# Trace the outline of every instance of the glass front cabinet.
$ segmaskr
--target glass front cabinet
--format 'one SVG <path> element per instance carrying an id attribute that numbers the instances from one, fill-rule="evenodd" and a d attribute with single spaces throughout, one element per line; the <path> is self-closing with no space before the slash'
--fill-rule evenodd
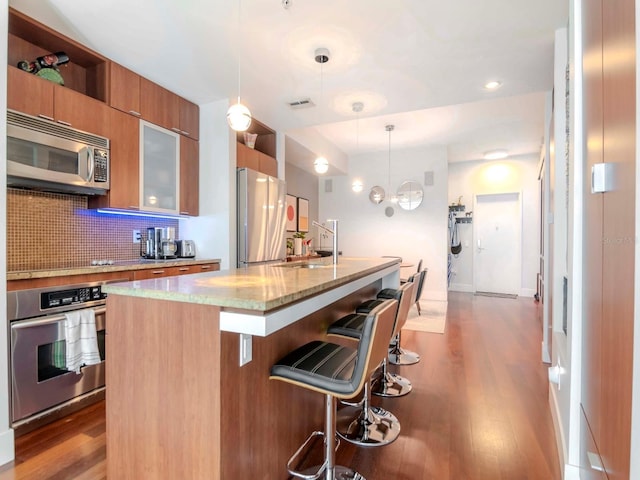
<path id="1" fill-rule="evenodd" d="M 176 133 L 140 119 L 140 205 L 142 210 L 179 214 L 180 156 L 180 136 Z"/>

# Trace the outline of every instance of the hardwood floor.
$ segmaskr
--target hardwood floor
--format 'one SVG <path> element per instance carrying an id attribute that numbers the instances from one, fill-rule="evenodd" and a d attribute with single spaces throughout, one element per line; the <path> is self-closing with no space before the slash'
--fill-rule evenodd
<path id="1" fill-rule="evenodd" d="M 445 335 L 408 331 L 403 332 L 403 346 L 422 354 L 421 363 L 394 370 L 412 380 L 414 391 L 405 397 L 393 399 L 374 398 L 374 403 L 392 411 L 402 422 L 402 431 L 396 443 L 380 448 L 359 448 L 342 441 L 337 457 L 338 463 L 356 468 L 368 480 L 559 480 L 561 476 L 548 401 L 547 368 L 540 360 L 541 326 L 538 320 L 538 306 L 531 298 L 509 299 L 483 297 L 450 292 Z M 104 406 L 103 402 L 16 439 L 16 461 L 0 470 L 0 480 L 17 479 L 57 480 L 70 479 L 97 480 L 106 478 L 106 461 Z M 283 463 L 283 480 L 287 472 Z"/>

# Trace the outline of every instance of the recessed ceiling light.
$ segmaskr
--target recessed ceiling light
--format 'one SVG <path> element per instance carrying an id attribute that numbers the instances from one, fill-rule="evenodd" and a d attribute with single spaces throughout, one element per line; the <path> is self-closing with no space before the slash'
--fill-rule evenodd
<path id="1" fill-rule="evenodd" d="M 507 157 L 508 156 L 508 152 L 507 151 L 502 149 L 497 149 L 499 150 L 495 150 L 489 151 L 484 153 L 484 159 L 487 160 L 494 160 L 503 159 Z"/>
<path id="2" fill-rule="evenodd" d="M 485 89 L 491 90 L 495 90 L 502 86 L 502 82 L 493 80 L 495 81 L 490 81 L 488 82 L 484 85 Z"/>

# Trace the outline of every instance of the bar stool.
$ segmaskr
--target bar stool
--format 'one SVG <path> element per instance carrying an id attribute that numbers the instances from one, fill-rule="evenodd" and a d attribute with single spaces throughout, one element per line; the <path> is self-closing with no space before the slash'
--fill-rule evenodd
<path id="1" fill-rule="evenodd" d="M 349 468 L 335 465 L 335 456 L 336 444 L 335 433 L 336 399 L 346 399 L 351 398 L 359 393 L 378 364 L 387 355 L 389 338 L 392 332 L 397 301 L 390 300 L 368 313 L 363 324 L 361 339 L 356 349 L 321 341 L 314 341 L 299 347 L 274 364 L 271 368 L 270 379 L 284 381 L 325 395 L 325 423 L 324 432 L 313 432 L 309 437 L 287 462 L 287 470 L 291 475 L 309 480 L 316 479 L 321 477 L 325 480 L 365 480 L 363 476 Z M 324 463 L 317 468 L 312 468 L 301 472 L 294 470 L 293 465 L 310 441 L 317 435 L 324 436 Z"/>
<path id="2" fill-rule="evenodd" d="M 395 336 L 395 339 L 391 342 L 391 346 L 388 357 L 391 364 L 398 365 L 410 365 L 418 363 L 420 360 L 420 355 L 416 352 L 405 350 L 401 348 L 401 328 Z M 416 304 L 420 313 L 419 299 L 422 291 L 422 287 L 428 270 L 426 267 L 425 269 L 412 275 L 408 280 L 407 283 L 412 283 L 416 285 L 413 297 L 411 304 Z M 382 293 L 386 291 L 384 290 L 378 294 L 378 298 L 389 298 L 392 296 L 392 292 Z"/>
<path id="3" fill-rule="evenodd" d="M 408 394 L 412 388 L 411 382 L 398 375 L 392 374 L 386 370 L 386 355 L 381 361 L 382 369 L 382 375 L 374 372 L 372 384 L 371 380 L 365 384 L 363 398 L 361 402 L 354 404 L 348 404 L 338 412 L 337 429 L 340 436 L 349 442 L 364 446 L 379 446 L 389 444 L 397 438 L 400 432 L 400 422 L 392 413 L 380 407 L 371 406 L 371 393 L 381 392 L 386 396 L 398 396 Z M 334 322 L 327 330 L 328 335 L 334 335 L 357 340 L 361 338 L 363 325 L 367 315 L 389 299 L 377 301 L 365 312 L 350 314 Z M 399 302 L 395 312 L 394 325 L 389 341 L 399 324 L 405 321 L 400 321 L 403 315 L 406 319 L 411 302 L 414 285 L 409 283 L 397 290 L 394 299 Z"/>
<path id="4" fill-rule="evenodd" d="M 392 339 L 397 337 L 400 333 L 407 320 L 409 309 L 414 302 L 416 286 L 412 276 L 409 281 L 402 285 L 397 289 L 384 289 L 378 293 L 377 298 L 366 302 L 357 307 L 356 312 L 361 314 L 365 314 L 387 299 L 396 299 L 399 303 Z M 386 357 L 380 368 L 380 372 L 373 381 L 371 392 L 376 395 L 386 397 L 397 397 L 405 395 L 411 391 L 412 387 L 410 380 L 397 374 L 388 371 L 388 362 Z"/>

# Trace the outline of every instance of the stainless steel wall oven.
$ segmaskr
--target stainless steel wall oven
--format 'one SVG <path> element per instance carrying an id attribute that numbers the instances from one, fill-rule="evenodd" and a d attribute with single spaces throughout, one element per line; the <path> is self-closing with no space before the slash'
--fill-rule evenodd
<path id="1" fill-rule="evenodd" d="M 106 294 L 102 293 L 102 282 L 96 282 L 7 292 L 8 315 L 10 334 L 11 410 L 12 427 L 16 428 L 70 406 L 104 389 L 105 375 Z M 67 370 L 65 363 L 65 313 L 76 309 L 94 309 L 99 353 L 102 361 L 98 364 L 82 367 L 80 374 Z"/>

